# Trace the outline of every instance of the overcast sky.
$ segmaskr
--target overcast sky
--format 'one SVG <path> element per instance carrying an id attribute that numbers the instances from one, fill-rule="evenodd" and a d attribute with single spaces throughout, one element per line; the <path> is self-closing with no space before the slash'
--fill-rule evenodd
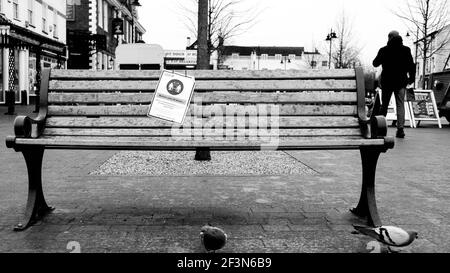
<path id="1" fill-rule="evenodd" d="M 331 28 L 335 26 L 339 16 L 344 10 L 353 21 L 353 32 L 359 46 L 363 48 L 362 53 L 363 62 L 370 64 L 380 47 L 386 45 L 388 32 L 396 28 L 404 37 L 407 29 L 403 21 L 393 14 L 392 11 L 404 6 L 404 0 L 242 0 L 248 5 L 256 6 L 262 11 L 255 26 L 248 30 L 245 34 L 235 38 L 227 45 L 259 46 L 303 46 L 309 51 L 313 40 L 321 51 L 325 51 L 326 45 L 325 39 Z M 141 0 L 142 6 L 139 11 L 141 22 L 147 30 L 144 40 L 148 43 L 158 43 L 165 49 L 184 49 L 186 45 L 186 37 L 191 36 L 178 3 L 191 3 L 191 0 Z M 410 45 L 411 41 L 405 38 L 405 44 Z"/>

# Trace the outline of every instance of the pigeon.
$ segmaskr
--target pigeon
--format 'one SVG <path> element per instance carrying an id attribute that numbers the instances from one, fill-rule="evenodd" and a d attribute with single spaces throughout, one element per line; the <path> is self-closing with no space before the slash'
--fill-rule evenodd
<path id="1" fill-rule="evenodd" d="M 227 239 L 227 235 L 222 229 L 215 227 L 214 227 L 208 224 L 203 227 L 202 227 L 200 235 L 201 243 L 207 252 L 214 252 L 218 250 L 219 250 L 225 246 Z"/>
<path id="2" fill-rule="evenodd" d="M 384 226 L 373 228 L 353 225 L 355 229 L 359 232 L 363 234 L 371 237 L 384 244 L 388 246 L 389 251 L 394 252 L 390 247 L 405 247 L 411 244 L 414 240 L 418 238 L 418 233 L 414 231 L 406 231 L 398 227 L 390 226 Z"/>

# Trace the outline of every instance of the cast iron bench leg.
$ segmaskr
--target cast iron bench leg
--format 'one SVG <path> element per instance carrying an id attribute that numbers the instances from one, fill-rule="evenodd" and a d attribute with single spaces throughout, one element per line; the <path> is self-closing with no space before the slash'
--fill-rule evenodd
<path id="1" fill-rule="evenodd" d="M 29 186 L 28 191 L 28 197 L 25 214 L 22 220 L 14 229 L 16 231 L 22 231 L 26 229 L 37 221 L 43 218 L 47 214 L 53 210 L 53 208 L 49 207 L 46 202 L 44 196 L 42 186 L 42 163 L 44 152 L 44 147 L 28 147 L 22 151 L 22 152 L 25 159 L 28 171 Z"/>
<path id="2" fill-rule="evenodd" d="M 378 227 L 382 225 L 378 214 L 376 202 L 375 189 L 375 178 L 377 162 L 379 158 L 381 151 L 375 148 L 361 148 L 360 150 L 362 161 L 362 189 L 360 199 L 357 207 L 351 210 L 355 215 L 362 217 L 367 217 L 368 223 L 369 226 Z"/>

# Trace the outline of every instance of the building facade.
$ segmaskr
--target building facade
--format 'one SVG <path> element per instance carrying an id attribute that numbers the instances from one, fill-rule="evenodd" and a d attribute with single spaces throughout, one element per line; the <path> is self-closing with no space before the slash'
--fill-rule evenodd
<path id="1" fill-rule="evenodd" d="M 432 33 L 428 36 L 431 42 L 430 48 L 430 52 L 437 52 L 430 57 L 426 61 L 425 73 L 425 77 L 426 84 L 429 79 L 429 75 L 442 72 L 450 69 L 450 25 L 448 25 L 439 32 Z M 416 41 L 412 50 L 415 51 L 416 66 L 416 80 L 419 87 L 422 81 L 423 69 L 423 55 L 421 51 L 420 46 L 418 46 Z M 444 43 L 443 47 L 436 51 L 435 49 L 439 47 Z M 421 40 L 417 41 L 420 45 Z M 427 88 L 432 88 L 431 86 L 427 86 Z"/>
<path id="2" fill-rule="evenodd" d="M 0 104 L 5 104 L 8 98 L 11 103 L 29 103 L 36 95 L 38 89 L 41 70 L 48 67 L 55 68 L 65 68 L 67 56 L 66 45 L 66 0 L 0 0 L 0 49 L 1 53 L 0 62 L 0 86 L 1 90 L 0 99 Z"/>
<path id="3" fill-rule="evenodd" d="M 315 69 L 328 69 L 328 62 L 325 55 L 324 56 L 317 51 L 311 52 L 305 52 L 304 47 L 267 47 L 251 46 L 247 47 L 241 46 L 224 46 L 222 56 L 218 62 L 218 66 L 224 69 L 241 70 L 292 70 Z"/>
<path id="4" fill-rule="evenodd" d="M 115 50 L 118 45 L 125 43 L 134 43 L 142 41 L 142 36 L 146 31 L 140 23 L 137 9 L 140 5 L 139 1 L 135 0 L 68 0 L 67 5 L 67 35 L 69 52 L 68 69 L 75 69 L 107 70 L 115 68 Z"/>

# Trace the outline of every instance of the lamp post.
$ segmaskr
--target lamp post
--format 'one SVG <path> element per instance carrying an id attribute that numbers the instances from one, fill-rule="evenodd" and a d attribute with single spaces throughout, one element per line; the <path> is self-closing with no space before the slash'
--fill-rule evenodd
<path id="1" fill-rule="evenodd" d="M 331 69 L 331 65 L 332 49 L 332 43 L 333 39 L 334 39 L 338 38 L 335 32 L 331 29 L 330 33 L 328 35 L 327 33 L 326 41 L 329 41 L 330 45 L 329 58 L 329 69 Z"/>
<path id="2" fill-rule="evenodd" d="M 285 70 L 287 70 L 287 63 L 291 63 L 291 60 L 287 57 L 289 56 L 282 56 L 281 62 L 280 63 L 285 65 Z"/>
<path id="3" fill-rule="evenodd" d="M 132 9 L 131 7 L 132 23 L 132 38 L 131 43 L 135 43 L 135 29 L 134 12 L 134 8 L 143 6 L 139 3 L 139 0 L 134 0 L 132 4 L 131 2 Z"/>
<path id="4" fill-rule="evenodd" d="M 413 43 L 415 47 L 415 55 L 414 62 L 417 70 L 418 60 L 418 53 L 419 35 L 419 27 L 417 27 L 417 32 L 415 38 L 416 40 L 415 42 L 414 39 L 413 39 Z M 409 32 L 407 32 L 406 37 L 408 38 L 412 37 L 411 36 Z M 414 82 L 414 88 L 416 88 L 416 82 Z M 416 70 L 416 74 L 417 73 L 420 71 Z"/>

